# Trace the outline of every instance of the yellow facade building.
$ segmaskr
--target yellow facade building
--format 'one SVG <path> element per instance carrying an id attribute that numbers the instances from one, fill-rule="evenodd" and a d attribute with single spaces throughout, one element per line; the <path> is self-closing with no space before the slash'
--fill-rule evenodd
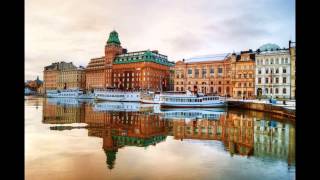
<path id="1" fill-rule="evenodd" d="M 250 50 L 248 51 L 241 51 L 240 54 L 233 53 L 231 56 L 232 78 L 232 85 L 233 89 L 232 96 L 234 98 L 240 98 L 251 99 L 255 97 L 255 56 L 254 51 Z"/>

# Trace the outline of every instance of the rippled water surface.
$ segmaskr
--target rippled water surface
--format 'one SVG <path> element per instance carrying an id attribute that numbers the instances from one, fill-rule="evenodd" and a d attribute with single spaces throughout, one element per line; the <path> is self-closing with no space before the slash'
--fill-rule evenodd
<path id="1" fill-rule="evenodd" d="M 25 177 L 30 180 L 63 179 L 229 179 L 295 179 L 295 125 L 284 119 L 277 119 L 266 113 L 228 109 L 162 109 L 158 106 L 135 103 L 105 102 L 96 102 L 89 100 L 61 99 L 50 99 L 27 97 L 25 101 Z"/>

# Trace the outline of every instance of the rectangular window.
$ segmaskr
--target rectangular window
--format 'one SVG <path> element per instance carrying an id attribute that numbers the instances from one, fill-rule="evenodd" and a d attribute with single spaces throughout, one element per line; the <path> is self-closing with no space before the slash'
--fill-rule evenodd
<path id="1" fill-rule="evenodd" d="M 276 83 L 279 83 L 279 78 L 276 78 Z"/>
<path id="2" fill-rule="evenodd" d="M 210 74 L 214 74 L 214 68 L 212 66 L 210 69 Z"/>
<path id="3" fill-rule="evenodd" d="M 283 83 L 286 83 L 286 77 L 283 77 Z"/>
<path id="4" fill-rule="evenodd" d="M 258 84 L 261 84 L 261 78 L 258 78 Z"/>
<path id="5" fill-rule="evenodd" d="M 266 78 L 265 79 L 265 83 L 269 83 L 268 79 L 269 80 L 270 79 Z"/>
<path id="6" fill-rule="evenodd" d="M 192 75 L 192 69 L 188 69 L 188 74 L 191 75 Z"/>
<path id="7" fill-rule="evenodd" d="M 202 70 L 202 78 L 206 78 L 206 69 L 204 67 Z"/>
<path id="8" fill-rule="evenodd" d="M 199 76 L 199 69 L 195 69 L 195 77 L 198 78 Z"/>
<path id="9" fill-rule="evenodd" d="M 286 73 L 286 68 L 283 68 L 283 73 Z"/>
<path id="10" fill-rule="evenodd" d="M 218 73 L 221 74 L 222 72 L 222 68 L 218 68 Z"/>

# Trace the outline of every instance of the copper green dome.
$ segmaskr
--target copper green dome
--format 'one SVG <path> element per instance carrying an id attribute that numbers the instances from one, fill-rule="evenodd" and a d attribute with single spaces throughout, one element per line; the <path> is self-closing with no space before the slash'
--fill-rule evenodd
<path id="1" fill-rule="evenodd" d="M 120 45 L 121 44 L 119 39 L 118 34 L 116 31 L 112 31 L 109 35 L 109 37 L 107 41 L 107 44 L 115 44 Z"/>
<path id="2" fill-rule="evenodd" d="M 258 49 L 260 49 L 260 51 L 274 51 L 282 48 L 279 48 L 281 47 L 276 44 L 266 43 L 268 44 L 265 44 L 259 47 Z"/>

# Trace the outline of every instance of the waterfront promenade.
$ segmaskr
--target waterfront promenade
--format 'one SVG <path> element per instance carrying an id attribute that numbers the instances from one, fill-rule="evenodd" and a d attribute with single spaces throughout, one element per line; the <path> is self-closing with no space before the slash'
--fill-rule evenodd
<path id="1" fill-rule="evenodd" d="M 289 118 L 293 120 L 295 120 L 296 102 L 295 100 L 286 100 L 284 105 L 282 101 L 277 100 L 275 103 L 271 103 L 270 104 L 269 99 L 262 99 L 260 100 L 256 99 L 246 100 L 242 100 L 229 98 L 225 100 L 227 100 L 228 104 L 229 107 L 233 107 L 238 108 L 255 110 L 273 113 L 280 116 L 284 116 Z"/>

